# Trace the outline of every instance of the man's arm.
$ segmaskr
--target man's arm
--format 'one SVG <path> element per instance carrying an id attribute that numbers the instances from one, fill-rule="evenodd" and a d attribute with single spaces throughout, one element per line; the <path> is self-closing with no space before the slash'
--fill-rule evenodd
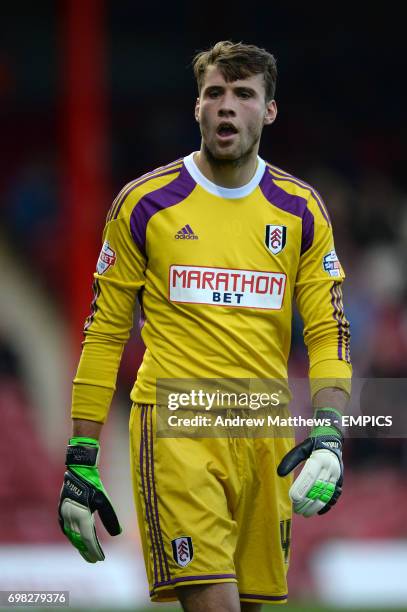
<path id="1" fill-rule="evenodd" d="M 90 314 L 84 326 L 85 340 L 73 387 L 72 400 L 73 435 L 68 444 L 66 456 L 66 467 L 58 511 L 61 529 L 85 560 L 91 563 L 104 560 L 104 554 L 95 530 L 94 512 L 98 511 L 101 521 L 110 535 L 118 535 L 122 530 L 111 502 L 99 475 L 100 435 L 102 426 L 107 418 L 116 383 L 117 374 L 124 346 L 128 339 L 133 322 L 135 298 L 145 282 L 145 258 L 134 243 L 130 230 L 129 219 L 130 206 L 125 201 L 119 213 L 107 223 L 103 237 L 103 246 L 96 269 L 93 286 L 94 294 Z"/>
<path id="2" fill-rule="evenodd" d="M 311 396 L 315 402 L 315 396 L 321 389 L 341 389 L 350 396 L 352 370 L 350 358 L 350 327 L 344 313 L 342 287 L 345 277 L 344 271 L 336 254 L 332 226 L 326 214 L 322 215 L 320 201 L 311 195 L 308 202 L 308 209 L 312 223 L 309 231 L 313 238 L 301 255 L 295 286 L 295 299 L 304 324 L 304 341 L 308 350 Z M 327 398 L 334 401 L 338 396 L 334 391 L 334 397 Z"/>
<path id="3" fill-rule="evenodd" d="M 135 244 L 131 234 L 129 222 L 130 209 L 124 204 L 117 219 L 111 220 L 106 226 L 103 237 L 103 246 L 93 284 L 94 297 L 90 314 L 85 324 L 83 348 L 73 386 L 71 418 L 104 423 L 107 418 L 111 402 L 116 386 L 116 378 L 124 347 L 128 340 L 133 323 L 135 303 L 139 292 L 144 285 L 146 260 Z M 103 266 L 107 257 L 110 264 L 107 268 Z"/>
<path id="4" fill-rule="evenodd" d="M 341 389 L 337 388 L 325 388 L 320 390 L 313 396 L 313 408 L 316 409 L 329 407 L 334 408 L 343 414 L 346 408 L 349 398 L 348 394 Z"/>
<path id="5" fill-rule="evenodd" d="M 345 409 L 350 392 L 351 374 L 349 343 L 349 325 L 343 310 L 341 286 L 345 276 L 335 251 L 331 224 L 318 195 L 311 194 L 308 203 L 308 242 L 302 250 L 295 288 L 296 301 L 304 323 L 304 340 L 308 350 L 310 364 L 309 375 L 315 424 L 308 438 L 293 448 L 281 461 L 277 469 L 279 476 L 286 476 L 305 460 L 303 468 L 290 489 L 290 496 L 293 502 L 295 512 L 306 517 L 327 512 L 336 502 L 341 494 L 343 478 L 341 416 Z"/>
<path id="6" fill-rule="evenodd" d="M 103 423 L 82 419 L 72 419 L 72 437 L 81 437 L 92 438 L 96 440 L 99 440 L 102 427 L 103 427 Z"/>

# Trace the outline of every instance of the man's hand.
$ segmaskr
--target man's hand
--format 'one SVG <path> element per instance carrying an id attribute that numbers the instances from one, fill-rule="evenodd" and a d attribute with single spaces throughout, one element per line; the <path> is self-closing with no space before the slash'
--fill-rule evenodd
<path id="1" fill-rule="evenodd" d="M 111 536 L 120 534 L 122 530 L 115 512 L 100 479 L 98 467 L 99 443 L 96 439 L 83 437 L 75 437 L 70 439 L 67 450 L 66 461 L 67 470 L 64 476 L 64 481 L 61 491 L 58 511 L 60 525 L 63 532 L 77 549 L 85 560 L 91 563 L 103 561 L 105 557 L 96 533 L 93 513 L 97 510 L 104 526 Z"/>
<path id="2" fill-rule="evenodd" d="M 330 426 L 316 426 L 312 431 L 310 437 L 296 446 L 283 457 L 277 469 L 278 475 L 284 477 L 305 460 L 305 464 L 290 489 L 289 494 L 293 502 L 294 512 L 307 517 L 328 512 L 337 501 L 342 492 L 343 476 L 342 449 L 343 437 L 340 428 L 335 426 L 341 414 L 332 408 L 317 409 L 317 419 L 329 419 Z"/>

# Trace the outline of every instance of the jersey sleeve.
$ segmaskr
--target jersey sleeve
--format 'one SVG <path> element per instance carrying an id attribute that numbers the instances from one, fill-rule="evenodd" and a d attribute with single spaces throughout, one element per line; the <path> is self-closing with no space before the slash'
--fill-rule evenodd
<path id="1" fill-rule="evenodd" d="M 116 384 L 117 374 L 124 346 L 129 337 L 133 322 L 135 303 L 138 293 L 143 288 L 145 281 L 145 257 L 138 249 L 131 235 L 129 220 L 123 215 L 108 222 L 103 233 L 103 244 L 97 264 L 93 285 L 94 296 L 91 306 L 91 311 L 85 323 L 84 332 L 85 338 L 77 372 L 73 382 L 71 418 L 80 418 L 104 423 L 107 417 Z"/>
<path id="2" fill-rule="evenodd" d="M 336 254 L 331 223 L 323 203 L 316 194 L 310 194 L 307 207 L 313 221 L 307 225 L 308 235 L 305 242 L 307 247 L 301 256 L 295 287 L 295 299 L 304 324 L 304 340 L 309 354 L 309 373 L 312 398 L 321 388 L 332 387 L 341 388 L 349 394 L 352 371 L 350 360 L 350 335 L 349 324 L 344 313 L 342 297 L 342 284 L 345 278 L 345 274 Z"/>

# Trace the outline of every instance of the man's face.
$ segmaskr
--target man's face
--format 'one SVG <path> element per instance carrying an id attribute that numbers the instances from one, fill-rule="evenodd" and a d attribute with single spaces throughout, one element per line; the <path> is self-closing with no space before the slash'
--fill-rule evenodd
<path id="1" fill-rule="evenodd" d="M 214 158 L 221 160 L 237 160 L 246 156 L 254 150 L 257 154 L 261 133 L 264 125 L 272 123 L 275 119 L 277 112 L 275 101 L 265 102 L 264 75 L 258 74 L 231 82 L 226 82 L 218 67 L 210 64 L 207 69 L 200 96 L 197 100 L 195 110 L 195 116 L 200 125 L 201 133 L 204 144 Z"/>

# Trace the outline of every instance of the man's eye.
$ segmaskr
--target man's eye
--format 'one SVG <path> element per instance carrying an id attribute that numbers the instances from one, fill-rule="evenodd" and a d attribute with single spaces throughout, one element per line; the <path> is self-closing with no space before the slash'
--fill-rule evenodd
<path id="1" fill-rule="evenodd" d="M 220 94 L 221 93 L 217 90 L 211 90 L 210 92 L 209 90 L 208 96 L 211 98 L 215 98 L 219 96 Z"/>
<path id="2" fill-rule="evenodd" d="M 240 91 L 238 94 L 240 98 L 245 99 L 249 99 L 251 97 L 251 93 L 247 91 Z"/>

